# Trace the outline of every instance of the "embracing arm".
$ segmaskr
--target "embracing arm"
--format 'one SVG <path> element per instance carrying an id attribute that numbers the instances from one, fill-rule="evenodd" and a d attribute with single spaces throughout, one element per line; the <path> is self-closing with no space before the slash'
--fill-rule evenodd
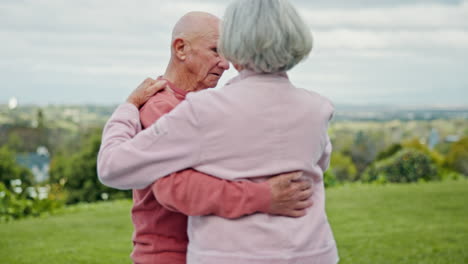
<path id="1" fill-rule="evenodd" d="M 289 181 L 295 176 L 291 174 L 285 174 L 280 177 L 274 177 L 270 180 L 259 183 L 248 181 L 233 181 L 223 180 L 191 169 L 187 169 L 170 175 L 155 182 L 152 187 L 153 193 L 160 203 L 169 210 L 181 212 L 186 215 L 215 215 L 226 218 L 236 218 L 258 212 L 264 213 L 279 214 L 287 216 L 300 216 L 301 212 L 309 204 L 301 202 L 301 198 L 311 194 L 311 189 L 307 186 L 308 182 L 301 183 Z M 173 108 L 174 102 L 170 103 L 167 97 L 156 95 L 140 109 L 140 118 L 143 128 L 149 127 L 164 114 L 168 112 Z M 286 191 L 293 189 L 303 184 L 302 195 L 294 196 Z"/>
<path id="2" fill-rule="evenodd" d="M 154 183 L 152 189 L 155 196 L 162 205 L 170 210 L 180 212 L 187 215 L 208 215 L 212 214 L 226 218 L 235 218 L 250 214 L 257 212 L 267 212 L 269 208 L 271 198 L 269 182 L 256 183 L 249 181 L 228 181 L 204 174 L 192 169 L 188 169 L 160 179 Z"/>
<path id="3" fill-rule="evenodd" d="M 155 182 L 152 187 L 153 192 L 158 201 L 165 207 L 170 210 L 193 216 L 200 215 L 215 215 L 226 218 L 236 218 L 258 212 L 272 214 L 295 217 L 304 216 L 306 208 L 312 206 L 312 202 L 308 199 L 312 195 L 311 182 L 306 180 L 300 180 L 303 173 L 287 173 L 272 177 L 267 181 L 256 183 L 248 180 L 240 181 L 229 181 L 217 178 L 190 169 L 174 173 Z"/>
<path id="4" fill-rule="evenodd" d="M 118 107 L 104 128 L 101 146 L 98 156 L 97 168 L 99 179 L 106 185 L 120 189 L 140 189 L 146 187 L 156 180 L 173 172 L 191 167 L 198 162 L 198 153 L 200 149 L 197 133 L 199 133 L 197 125 L 198 121 L 190 105 L 184 102 L 172 112 L 164 116 L 149 128 L 141 132 L 138 109 L 145 101 L 139 103 L 127 103 Z M 177 110 L 178 114 L 172 115 Z"/>

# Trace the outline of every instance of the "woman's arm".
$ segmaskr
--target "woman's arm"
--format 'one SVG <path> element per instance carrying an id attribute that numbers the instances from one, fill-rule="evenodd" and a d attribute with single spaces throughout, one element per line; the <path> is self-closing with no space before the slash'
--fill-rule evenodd
<path id="1" fill-rule="evenodd" d="M 295 175 L 288 173 L 261 183 L 249 181 L 233 181 L 223 180 L 191 169 L 187 169 L 170 175 L 155 182 L 152 188 L 155 196 L 161 204 L 170 210 L 177 211 L 187 215 L 208 215 L 212 214 L 226 218 L 236 218 L 258 212 L 291 216 L 297 216 L 306 204 L 302 203 L 301 198 L 311 193 L 309 182 L 301 183 L 292 181 Z M 169 102 L 168 94 L 160 93 L 151 98 L 140 110 L 140 118 L 143 128 L 149 127 L 163 115 L 171 111 L 174 106 L 174 102 Z M 299 191 L 302 195 L 294 196 L 287 192 L 289 189 L 300 188 L 301 184 L 304 188 Z"/>
<path id="2" fill-rule="evenodd" d="M 332 151 L 332 145 L 328 135 L 327 136 L 327 141 L 325 149 L 318 163 L 319 166 L 322 170 L 324 172 L 328 169 L 330 162 L 331 155 Z"/>
<path id="3" fill-rule="evenodd" d="M 182 102 L 174 111 L 164 116 L 149 128 L 138 133 L 141 129 L 138 108 L 146 101 L 142 100 L 135 102 L 129 99 L 129 102 L 118 107 L 104 128 L 101 146 L 98 156 L 98 162 L 97 167 L 99 179 L 106 185 L 120 189 L 138 189 L 146 187 L 156 180 L 173 172 L 182 170 L 197 165 L 201 141 L 197 118 L 190 104 L 186 101 Z M 159 88 L 164 88 L 166 82 L 159 82 Z M 134 93 L 142 92 L 138 87 Z M 170 114 L 178 112 L 177 116 Z"/>

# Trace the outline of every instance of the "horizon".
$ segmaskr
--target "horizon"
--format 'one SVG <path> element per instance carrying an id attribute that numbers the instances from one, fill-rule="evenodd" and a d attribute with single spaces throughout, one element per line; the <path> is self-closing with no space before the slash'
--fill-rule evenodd
<path id="1" fill-rule="evenodd" d="M 344 108 L 354 108 L 369 109 L 381 111 L 390 110 L 445 110 L 468 111 L 468 103 L 464 104 L 402 104 L 394 103 L 396 104 L 386 103 L 376 103 L 372 104 L 368 103 L 349 103 L 333 102 L 337 111 Z M 12 109 L 8 103 L 0 103 L 0 108 L 10 108 L 9 110 L 13 110 L 23 107 L 84 107 L 88 106 L 93 107 L 115 107 L 125 102 L 115 103 L 85 103 L 87 102 L 79 103 L 23 103 L 17 102 L 17 105 Z M 392 109 L 386 109 L 388 108 L 394 108 Z"/>

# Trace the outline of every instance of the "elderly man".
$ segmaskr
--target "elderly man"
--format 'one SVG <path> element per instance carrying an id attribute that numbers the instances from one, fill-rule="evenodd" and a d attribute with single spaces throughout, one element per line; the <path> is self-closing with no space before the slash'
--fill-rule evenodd
<path id="1" fill-rule="evenodd" d="M 134 263 L 185 263 L 185 258 L 188 240 L 186 231 L 187 225 L 187 215 L 207 215 L 212 214 L 227 218 L 236 218 L 257 212 L 290 216 L 300 216 L 304 214 L 304 209 L 312 204 L 302 201 L 311 195 L 309 182 L 292 182 L 302 174 L 298 173 L 284 174 L 261 183 L 256 183 L 249 181 L 227 181 L 207 175 L 191 169 L 187 169 L 170 175 L 143 189 L 133 190 L 134 204 L 131 212 L 135 230 L 133 238 L 134 246 L 132 257 Z M 225 70 L 229 68 L 228 62 L 217 53 L 218 29 L 219 19 L 212 15 L 200 12 L 191 12 L 182 17 L 175 26 L 173 30 L 170 62 L 164 75 L 155 80 L 147 79 L 128 100 L 138 108 L 147 100 L 140 110 L 141 127 L 147 128 L 164 114 L 170 111 L 183 100 L 188 92 L 214 87 Z M 109 179 L 105 182 L 112 186 L 116 182 L 125 181 L 125 187 L 141 188 L 141 184 L 130 182 L 125 176 L 131 179 L 131 170 L 120 179 Z M 150 96 L 167 85 L 167 89 Z M 107 126 L 106 131 L 112 129 Z"/>

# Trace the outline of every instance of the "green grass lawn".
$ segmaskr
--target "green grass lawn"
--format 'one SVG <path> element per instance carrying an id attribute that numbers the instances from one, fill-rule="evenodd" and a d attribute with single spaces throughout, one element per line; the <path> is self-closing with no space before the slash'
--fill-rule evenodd
<path id="1" fill-rule="evenodd" d="M 342 263 L 372 264 L 395 263 L 431 263 L 451 264 L 456 263 L 468 263 L 468 181 L 459 181 L 401 185 L 354 185 L 337 187 L 327 190 L 327 205 L 329 218 L 335 234 Z M 115 202 L 76 206 L 66 209 L 60 214 L 43 218 L 32 218 L 0 224 L 0 264 L 16 263 L 52 264 L 57 263 L 131 263 L 128 256 L 131 250 L 131 236 L 132 228 L 129 212 L 131 204 L 128 200 Z"/>

